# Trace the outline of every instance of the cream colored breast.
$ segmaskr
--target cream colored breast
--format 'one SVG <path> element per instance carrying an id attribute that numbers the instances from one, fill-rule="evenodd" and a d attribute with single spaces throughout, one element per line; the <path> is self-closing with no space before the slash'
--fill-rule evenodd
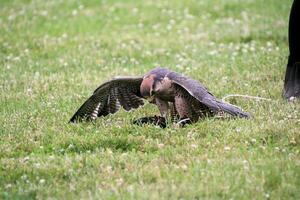
<path id="1" fill-rule="evenodd" d="M 155 83 L 154 92 L 155 92 L 155 96 L 161 99 L 169 101 L 174 101 L 175 93 L 175 91 L 172 82 L 169 78 L 165 77 L 162 81 L 157 81 L 157 83 Z"/>

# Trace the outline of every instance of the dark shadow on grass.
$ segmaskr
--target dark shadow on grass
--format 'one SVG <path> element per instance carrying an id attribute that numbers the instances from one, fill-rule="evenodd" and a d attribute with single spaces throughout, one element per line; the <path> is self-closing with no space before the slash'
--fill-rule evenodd
<path id="1" fill-rule="evenodd" d="M 62 144 L 60 149 L 59 149 L 55 152 L 59 154 L 70 153 L 79 153 L 92 152 L 98 150 L 105 149 L 109 149 L 114 152 L 128 152 L 132 151 L 151 152 L 155 151 L 158 149 L 155 147 L 145 147 L 141 141 L 129 139 L 125 137 L 121 137 L 123 138 L 117 138 L 101 139 L 98 141 L 91 141 L 84 143 L 76 141 L 77 142 L 70 142 Z"/>
<path id="2" fill-rule="evenodd" d="M 0 195 L 0 199 L 4 199 L 2 200 L 9 199 L 20 200 L 25 199 L 29 199 L 27 200 L 33 199 L 37 199 L 37 191 L 31 191 L 21 194 L 20 194 L 16 191 L 12 192 L 4 192 Z"/>

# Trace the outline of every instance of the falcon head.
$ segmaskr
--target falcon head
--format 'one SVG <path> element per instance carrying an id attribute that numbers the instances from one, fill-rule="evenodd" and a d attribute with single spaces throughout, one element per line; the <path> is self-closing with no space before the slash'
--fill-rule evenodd
<path id="1" fill-rule="evenodd" d="M 141 94 L 144 98 L 148 98 L 152 96 L 153 94 L 153 90 L 155 82 L 155 76 L 154 74 L 150 74 L 149 76 L 144 77 L 144 78 L 140 86 L 140 90 Z"/>
<path id="2" fill-rule="evenodd" d="M 143 80 L 140 86 L 140 91 L 142 96 L 145 98 L 153 97 L 153 96 L 157 90 L 158 86 L 164 78 L 170 71 L 167 69 L 160 67 L 156 67 L 156 68 L 147 73 L 143 78 Z"/>
<path id="3" fill-rule="evenodd" d="M 145 77 L 144 78 L 140 86 L 140 91 L 142 96 L 147 99 L 151 98 L 159 91 L 162 86 L 162 81 L 164 80 L 163 78 L 156 75 L 156 74 L 152 74 Z"/>

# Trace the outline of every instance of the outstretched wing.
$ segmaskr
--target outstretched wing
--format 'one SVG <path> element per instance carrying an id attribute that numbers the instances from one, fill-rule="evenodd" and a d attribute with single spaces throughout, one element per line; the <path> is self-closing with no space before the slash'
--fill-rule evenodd
<path id="1" fill-rule="evenodd" d="M 167 78 L 169 78 L 172 82 L 176 84 L 180 87 L 187 91 L 189 95 L 190 95 L 200 102 L 206 106 L 214 112 L 218 112 L 223 111 L 233 116 L 248 118 L 250 117 L 250 114 L 245 112 L 238 108 L 232 105 L 218 100 L 199 82 L 190 78 L 188 78 L 178 73 L 174 72 L 171 72 L 167 74 Z"/>
<path id="2" fill-rule="evenodd" d="M 101 85 L 95 90 L 92 96 L 87 99 L 84 103 L 73 116 L 70 120 L 70 122 L 75 122 L 87 120 L 93 120 L 99 117 L 104 116 L 115 113 L 119 110 L 121 106 L 127 111 L 138 108 L 144 104 L 143 99 L 140 93 L 140 85 L 143 79 L 142 77 L 123 77 L 125 78 L 119 77 L 121 78 L 116 78 Z"/>

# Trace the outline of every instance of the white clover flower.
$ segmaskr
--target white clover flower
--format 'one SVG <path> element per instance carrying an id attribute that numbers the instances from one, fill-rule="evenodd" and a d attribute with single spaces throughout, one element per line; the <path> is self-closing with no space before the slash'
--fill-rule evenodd
<path id="1" fill-rule="evenodd" d="M 225 146 L 224 149 L 226 151 L 228 151 L 232 149 L 228 146 Z"/>
<path id="2" fill-rule="evenodd" d="M 39 182 L 40 184 L 44 184 L 45 183 L 45 179 L 40 179 Z"/>
<path id="3" fill-rule="evenodd" d="M 79 13 L 78 12 L 75 8 L 72 12 L 72 15 L 75 16 Z"/>

